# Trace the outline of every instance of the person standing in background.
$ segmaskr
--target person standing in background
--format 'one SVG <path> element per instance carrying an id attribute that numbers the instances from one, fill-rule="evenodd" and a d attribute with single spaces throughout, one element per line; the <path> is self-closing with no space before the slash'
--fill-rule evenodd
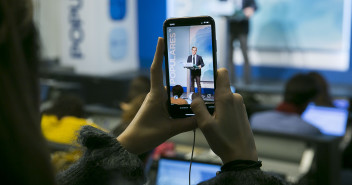
<path id="1" fill-rule="evenodd" d="M 235 83 L 235 70 L 233 62 L 233 52 L 234 50 L 233 43 L 236 39 L 239 41 L 244 61 L 244 82 L 248 85 L 251 81 L 251 73 L 247 49 L 247 43 L 249 31 L 249 20 L 252 16 L 257 8 L 255 0 L 232 0 L 235 5 L 235 11 L 233 15 L 228 17 L 228 29 L 230 38 L 228 45 L 229 47 L 228 52 L 227 67 L 229 71 L 230 79 L 231 83 Z"/>

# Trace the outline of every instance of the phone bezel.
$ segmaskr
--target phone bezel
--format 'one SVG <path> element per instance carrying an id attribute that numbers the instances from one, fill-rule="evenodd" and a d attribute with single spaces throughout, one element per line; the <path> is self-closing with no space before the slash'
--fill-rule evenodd
<path id="1" fill-rule="evenodd" d="M 213 64 L 214 87 L 214 92 L 216 88 L 216 82 L 217 60 L 217 48 L 216 41 L 215 22 L 213 18 L 209 16 L 199 16 L 197 17 L 189 17 L 171 18 L 164 21 L 163 28 L 165 47 L 165 61 L 166 81 L 168 97 L 168 102 L 167 102 L 169 113 L 171 117 L 176 118 L 188 117 L 194 115 L 191 109 L 189 104 L 183 105 L 171 105 L 171 92 L 169 78 L 169 64 L 168 57 L 167 34 L 167 27 L 187 26 L 206 25 L 211 25 L 212 41 Z M 205 104 L 210 114 L 213 114 L 215 107 L 215 102 L 212 104 Z"/>

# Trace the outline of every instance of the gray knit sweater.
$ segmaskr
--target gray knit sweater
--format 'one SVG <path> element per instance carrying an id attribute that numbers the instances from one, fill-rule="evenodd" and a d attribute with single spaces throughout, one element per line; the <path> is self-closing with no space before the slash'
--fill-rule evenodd
<path id="1" fill-rule="evenodd" d="M 59 185 L 136 185 L 145 184 L 146 180 L 143 169 L 143 165 L 140 159 L 135 155 L 130 153 L 122 147 L 115 137 L 90 126 L 83 126 L 80 132 L 79 141 L 86 149 L 81 159 L 65 171 L 57 175 L 57 181 Z M 246 169 L 248 170 L 224 172 L 207 181 L 200 183 L 200 185 L 215 185 L 250 184 L 281 185 L 286 183 L 279 178 L 265 173 L 258 168 Z"/>
<path id="2" fill-rule="evenodd" d="M 67 170 L 57 175 L 57 181 L 59 185 L 132 185 L 144 184 L 146 181 L 144 174 L 142 161 L 135 155 L 130 153 L 122 147 L 115 137 L 91 126 L 84 126 L 81 130 L 78 140 L 86 149 L 79 161 L 74 164 Z"/>

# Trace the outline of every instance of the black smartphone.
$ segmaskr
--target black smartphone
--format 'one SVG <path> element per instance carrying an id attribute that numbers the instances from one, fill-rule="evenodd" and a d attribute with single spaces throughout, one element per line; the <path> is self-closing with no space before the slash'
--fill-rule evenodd
<path id="1" fill-rule="evenodd" d="M 214 100 L 216 75 L 217 67 L 215 23 L 213 18 L 209 16 L 201 16 L 199 17 L 193 17 L 171 18 L 166 20 L 163 25 L 164 37 L 166 49 L 165 50 L 165 62 L 166 80 L 168 96 L 168 107 L 171 117 L 175 118 L 186 117 L 194 115 L 190 107 L 192 100 L 192 95 L 198 92 L 203 99 L 210 114 L 213 114 L 215 107 Z"/>

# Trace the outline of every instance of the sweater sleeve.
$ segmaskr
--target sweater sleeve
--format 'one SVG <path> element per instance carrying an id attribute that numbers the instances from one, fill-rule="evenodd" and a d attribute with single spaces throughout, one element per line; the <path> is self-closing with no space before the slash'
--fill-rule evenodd
<path id="1" fill-rule="evenodd" d="M 264 172 L 258 168 L 252 168 L 250 169 L 243 170 L 237 171 L 232 171 L 224 172 L 209 180 L 201 183 L 198 185 L 219 185 L 246 184 L 250 184 L 271 185 L 285 185 L 289 184 L 280 177 L 273 174 L 268 173 Z"/>
<path id="2" fill-rule="evenodd" d="M 59 185 L 66 185 L 70 184 L 79 185 L 89 185 L 98 184 L 102 185 L 119 184 L 135 185 L 140 184 L 144 184 L 146 181 L 144 174 L 142 161 L 135 155 L 129 152 L 119 143 L 115 137 L 91 126 L 84 126 L 81 130 L 78 140 L 85 149 L 83 156 L 74 164 L 68 169 L 62 172 L 57 175 L 57 181 Z"/>

